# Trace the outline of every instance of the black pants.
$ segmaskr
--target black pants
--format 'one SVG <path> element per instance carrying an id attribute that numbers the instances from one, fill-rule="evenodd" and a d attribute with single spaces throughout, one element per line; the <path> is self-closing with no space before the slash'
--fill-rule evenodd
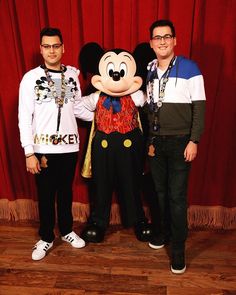
<path id="1" fill-rule="evenodd" d="M 173 249 L 184 249 L 185 241 L 187 237 L 188 228 L 187 223 L 187 187 L 190 164 L 189 162 L 185 162 L 184 155 L 184 151 L 189 141 L 189 136 L 157 136 L 154 142 L 155 150 L 155 157 L 149 157 L 150 167 L 155 186 L 159 208 L 159 215 L 155 218 L 159 218 L 160 227 L 158 232 L 162 236 L 166 236 L 170 235 Z"/>
<path id="2" fill-rule="evenodd" d="M 122 222 L 124 226 L 131 226 L 136 224 L 137 222 L 145 220 L 145 215 L 143 210 L 140 192 L 141 186 L 142 166 L 143 162 L 142 159 L 143 139 L 141 131 L 138 128 L 128 133 L 124 134 L 116 132 L 109 134 L 97 131 L 93 141 L 92 152 L 92 170 L 95 187 L 95 196 L 91 210 L 90 221 L 95 222 L 101 227 L 105 229 L 108 226 L 110 218 L 110 213 L 113 191 L 117 190 L 118 200 L 120 205 Z"/>
<path id="3" fill-rule="evenodd" d="M 66 235 L 72 231 L 73 220 L 72 213 L 72 186 L 77 159 L 77 152 L 75 153 L 53 154 L 46 154 L 47 162 L 48 167 L 41 170 L 40 174 L 36 174 L 36 180 L 38 195 L 38 203 L 40 224 L 39 233 L 41 239 L 48 242 L 52 242 L 55 238 L 54 231 L 56 215 L 55 204 L 56 203 L 58 223 L 59 230 L 62 236 Z M 37 153 L 36 155 L 40 162 L 43 155 Z"/>

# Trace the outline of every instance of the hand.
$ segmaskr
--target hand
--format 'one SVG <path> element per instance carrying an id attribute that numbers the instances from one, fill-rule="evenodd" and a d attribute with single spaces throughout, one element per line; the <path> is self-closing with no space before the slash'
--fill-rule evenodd
<path id="1" fill-rule="evenodd" d="M 153 157 L 155 156 L 155 146 L 154 148 L 153 144 L 150 144 L 148 148 L 148 156 Z"/>
<path id="2" fill-rule="evenodd" d="M 197 154 L 197 144 L 191 141 L 189 141 L 189 142 L 185 149 L 184 154 L 185 161 L 190 162 L 194 160 L 196 158 Z"/>
<path id="3" fill-rule="evenodd" d="M 41 169 L 40 164 L 36 156 L 34 155 L 30 156 L 32 157 L 26 158 L 26 167 L 27 171 L 33 174 L 37 174 L 40 173 Z"/>

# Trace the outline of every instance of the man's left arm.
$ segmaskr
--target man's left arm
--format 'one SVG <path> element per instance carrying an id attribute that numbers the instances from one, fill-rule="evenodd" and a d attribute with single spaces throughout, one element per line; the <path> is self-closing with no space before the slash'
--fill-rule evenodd
<path id="1" fill-rule="evenodd" d="M 76 118 L 86 121 L 92 121 L 94 117 L 94 113 L 95 112 L 91 111 L 84 106 L 83 101 L 79 79 L 79 77 L 80 71 L 74 67 L 68 66 L 66 67 L 74 71 L 74 78 L 76 85 L 77 89 L 75 98 L 74 107 L 74 114 Z"/>
<path id="2" fill-rule="evenodd" d="M 185 160 L 190 162 L 194 160 L 196 158 L 197 154 L 198 143 L 199 143 L 202 132 L 203 134 L 204 127 L 205 107 L 205 103 L 206 99 L 205 94 L 204 83 L 202 75 L 198 75 L 190 79 L 189 84 L 192 102 L 192 125 L 191 129 L 190 140 L 184 152 L 184 154 Z"/>

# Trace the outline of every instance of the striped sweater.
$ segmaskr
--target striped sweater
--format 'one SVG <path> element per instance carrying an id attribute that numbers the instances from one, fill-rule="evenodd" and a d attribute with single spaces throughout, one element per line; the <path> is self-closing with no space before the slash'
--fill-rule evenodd
<path id="1" fill-rule="evenodd" d="M 175 61 L 169 75 L 169 79 L 166 85 L 164 98 L 162 107 L 159 110 L 159 121 L 160 127 L 157 133 L 152 131 L 153 113 L 148 107 L 148 115 L 149 119 L 151 136 L 156 135 L 172 135 L 189 134 L 192 141 L 199 141 L 201 135 L 203 131 L 204 125 L 205 101 L 206 99 L 205 94 L 203 77 L 196 63 L 179 55 Z M 147 94 L 151 92 L 155 102 L 158 101 L 160 76 L 159 79 L 155 79 L 154 84 L 152 89 L 150 89 L 150 83 L 147 83 Z M 157 60 L 153 60 L 149 65 L 150 69 Z M 150 104 L 150 98 L 148 94 L 147 103 Z M 149 69 L 148 75 L 150 75 L 150 71 Z"/>

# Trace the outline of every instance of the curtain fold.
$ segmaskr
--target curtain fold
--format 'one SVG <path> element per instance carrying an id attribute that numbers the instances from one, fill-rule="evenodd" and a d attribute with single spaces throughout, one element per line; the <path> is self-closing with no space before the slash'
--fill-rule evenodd
<path id="1" fill-rule="evenodd" d="M 81 47 L 88 42 L 97 42 L 105 49 L 117 47 L 126 49 L 132 52 L 138 44 L 149 41 L 149 27 L 154 20 L 161 18 L 169 18 L 175 23 L 177 38 L 176 54 L 180 54 L 191 58 L 197 62 L 204 76 L 207 100 L 205 131 L 199 145 L 199 153 L 192 165 L 188 190 L 189 202 L 189 227 L 208 226 L 220 228 L 236 228 L 236 187 L 235 183 L 236 175 L 236 162 L 234 154 L 236 150 L 235 130 L 236 122 L 235 83 L 236 77 L 235 73 L 236 31 L 235 21 L 236 13 L 236 0 L 179 0 L 60 0 L 0 0 L 0 7 L 0 139 L 0 219 L 37 219 L 37 196 L 35 186 L 34 177 L 26 173 L 24 153 L 20 145 L 18 125 L 18 90 L 20 81 L 24 73 L 43 62 L 39 53 L 39 32 L 45 26 L 59 27 L 62 32 L 65 45 L 65 52 L 62 63 L 78 66 L 78 58 Z M 86 149 L 90 124 L 78 121 L 81 143 L 73 189 L 74 195 L 73 212 L 75 219 L 82 222 L 86 221 L 89 213 L 90 181 L 83 179 L 80 174 L 81 166 Z M 117 204 L 113 203 L 111 222 L 115 223 L 120 222 Z M 81 88 L 84 94 L 89 83 L 80 75 Z"/>

